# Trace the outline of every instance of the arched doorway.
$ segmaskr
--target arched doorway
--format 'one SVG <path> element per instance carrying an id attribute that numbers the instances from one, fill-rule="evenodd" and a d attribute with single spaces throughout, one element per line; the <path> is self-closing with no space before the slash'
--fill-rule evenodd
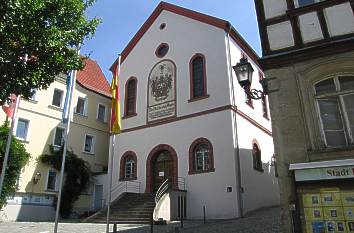
<path id="1" fill-rule="evenodd" d="M 159 145 L 154 148 L 149 154 L 147 161 L 146 178 L 146 193 L 156 192 L 162 183 L 168 178 L 172 184 L 173 188 L 177 188 L 177 155 L 174 149 L 168 145 Z"/>

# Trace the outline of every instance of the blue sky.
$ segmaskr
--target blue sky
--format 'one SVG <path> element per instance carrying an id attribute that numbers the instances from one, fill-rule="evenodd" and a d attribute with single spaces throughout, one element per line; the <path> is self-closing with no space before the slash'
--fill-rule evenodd
<path id="1" fill-rule="evenodd" d="M 97 61 L 108 80 L 111 81 L 111 74 L 108 69 L 117 57 L 122 51 L 141 26 L 147 19 L 159 3 L 161 1 L 155 0 L 97 0 L 94 6 L 89 9 L 87 13 L 90 18 L 96 16 L 102 19 L 102 23 L 98 27 L 95 36 L 90 40 L 85 42 L 81 50 L 83 54 L 90 54 L 91 58 Z M 210 15 L 229 21 L 260 56 L 261 54 L 257 21 L 253 0 L 164 0 L 167 2 Z"/>

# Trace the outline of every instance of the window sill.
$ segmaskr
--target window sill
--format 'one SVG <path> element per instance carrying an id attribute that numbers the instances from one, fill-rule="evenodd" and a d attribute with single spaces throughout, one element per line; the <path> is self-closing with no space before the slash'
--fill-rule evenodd
<path id="1" fill-rule="evenodd" d="M 49 190 L 47 189 L 43 191 L 53 193 L 58 193 L 58 191 L 56 190 Z"/>
<path id="2" fill-rule="evenodd" d="M 253 168 L 254 170 L 259 172 L 264 173 L 264 169 L 262 168 Z"/>
<path id="3" fill-rule="evenodd" d="M 211 168 L 211 169 L 201 171 L 197 171 L 193 170 L 191 172 L 191 170 L 187 173 L 190 175 L 200 174 L 207 173 L 215 172 L 215 168 Z"/>
<path id="4" fill-rule="evenodd" d="M 29 99 L 22 99 L 24 100 L 31 103 L 36 104 L 39 102 L 37 100 Z"/>
<path id="5" fill-rule="evenodd" d="M 22 143 L 28 144 L 30 142 L 28 140 L 21 138 L 20 138 L 16 136 L 16 139 L 20 141 Z"/>
<path id="6" fill-rule="evenodd" d="M 348 145 L 348 146 L 333 148 L 325 148 L 314 150 L 309 150 L 308 152 L 310 161 L 321 161 L 325 160 L 342 159 L 346 159 L 353 158 L 354 145 Z"/>
<path id="7" fill-rule="evenodd" d="M 137 180 L 137 177 L 134 177 L 130 178 L 120 178 L 119 181 L 128 181 Z"/>
<path id="8" fill-rule="evenodd" d="M 103 121 L 98 119 L 96 119 L 96 122 L 103 124 L 107 124 L 107 121 Z"/>
<path id="9" fill-rule="evenodd" d="M 84 114 L 78 113 L 75 112 L 74 115 L 77 116 L 84 118 L 86 118 L 87 120 L 88 116 Z"/>
<path id="10" fill-rule="evenodd" d="M 270 119 L 268 115 L 267 113 L 267 115 L 263 115 L 263 119 L 264 118 L 269 121 Z"/>
<path id="11" fill-rule="evenodd" d="M 93 152 L 82 151 L 83 154 L 94 155 L 96 154 Z"/>
<path id="12" fill-rule="evenodd" d="M 198 97 L 194 97 L 188 100 L 189 104 L 191 102 L 193 102 L 201 100 L 206 99 L 210 97 L 210 95 L 206 94 L 206 95 Z"/>
<path id="13" fill-rule="evenodd" d="M 62 111 L 64 110 L 60 107 L 52 105 L 48 105 L 48 108 L 59 111 L 63 112 Z"/>
<path id="14" fill-rule="evenodd" d="M 137 116 L 137 113 L 133 113 L 135 114 L 124 115 L 122 118 L 122 119 L 126 119 Z"/>

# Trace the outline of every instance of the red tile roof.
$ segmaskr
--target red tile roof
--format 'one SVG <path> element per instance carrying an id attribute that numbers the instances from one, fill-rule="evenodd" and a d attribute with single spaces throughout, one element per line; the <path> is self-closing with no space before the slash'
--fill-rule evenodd
<path id="1" fill-rule="evenodd" d="M 85 62 L 86 64 L 83 70 L 79 71 L 77 75 L 77 82 L 86 88 L 99 94 L 103 95 L 107 97 L 111 97 L 110 86 L 97 62 L 93 60 L 89 59 L 88 58 Z"/>

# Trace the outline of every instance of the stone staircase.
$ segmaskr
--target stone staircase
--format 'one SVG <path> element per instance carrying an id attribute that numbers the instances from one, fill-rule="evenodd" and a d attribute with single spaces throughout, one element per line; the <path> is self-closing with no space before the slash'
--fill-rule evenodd
<path id="1" fill-rule="evenodd" d="M 120 199 L 111 203 L 110 214 L 110 223 L 123 224 L 149 224 L 151 220 L 155 205 L 154 196 L 150 194 L 140 193 L 125 193 Z M 92 216 L 86 219 L 85 222 L 98 223 L 106 223 L 106 214 L 107 209 L 105 208 L 100 211 Z"/>

